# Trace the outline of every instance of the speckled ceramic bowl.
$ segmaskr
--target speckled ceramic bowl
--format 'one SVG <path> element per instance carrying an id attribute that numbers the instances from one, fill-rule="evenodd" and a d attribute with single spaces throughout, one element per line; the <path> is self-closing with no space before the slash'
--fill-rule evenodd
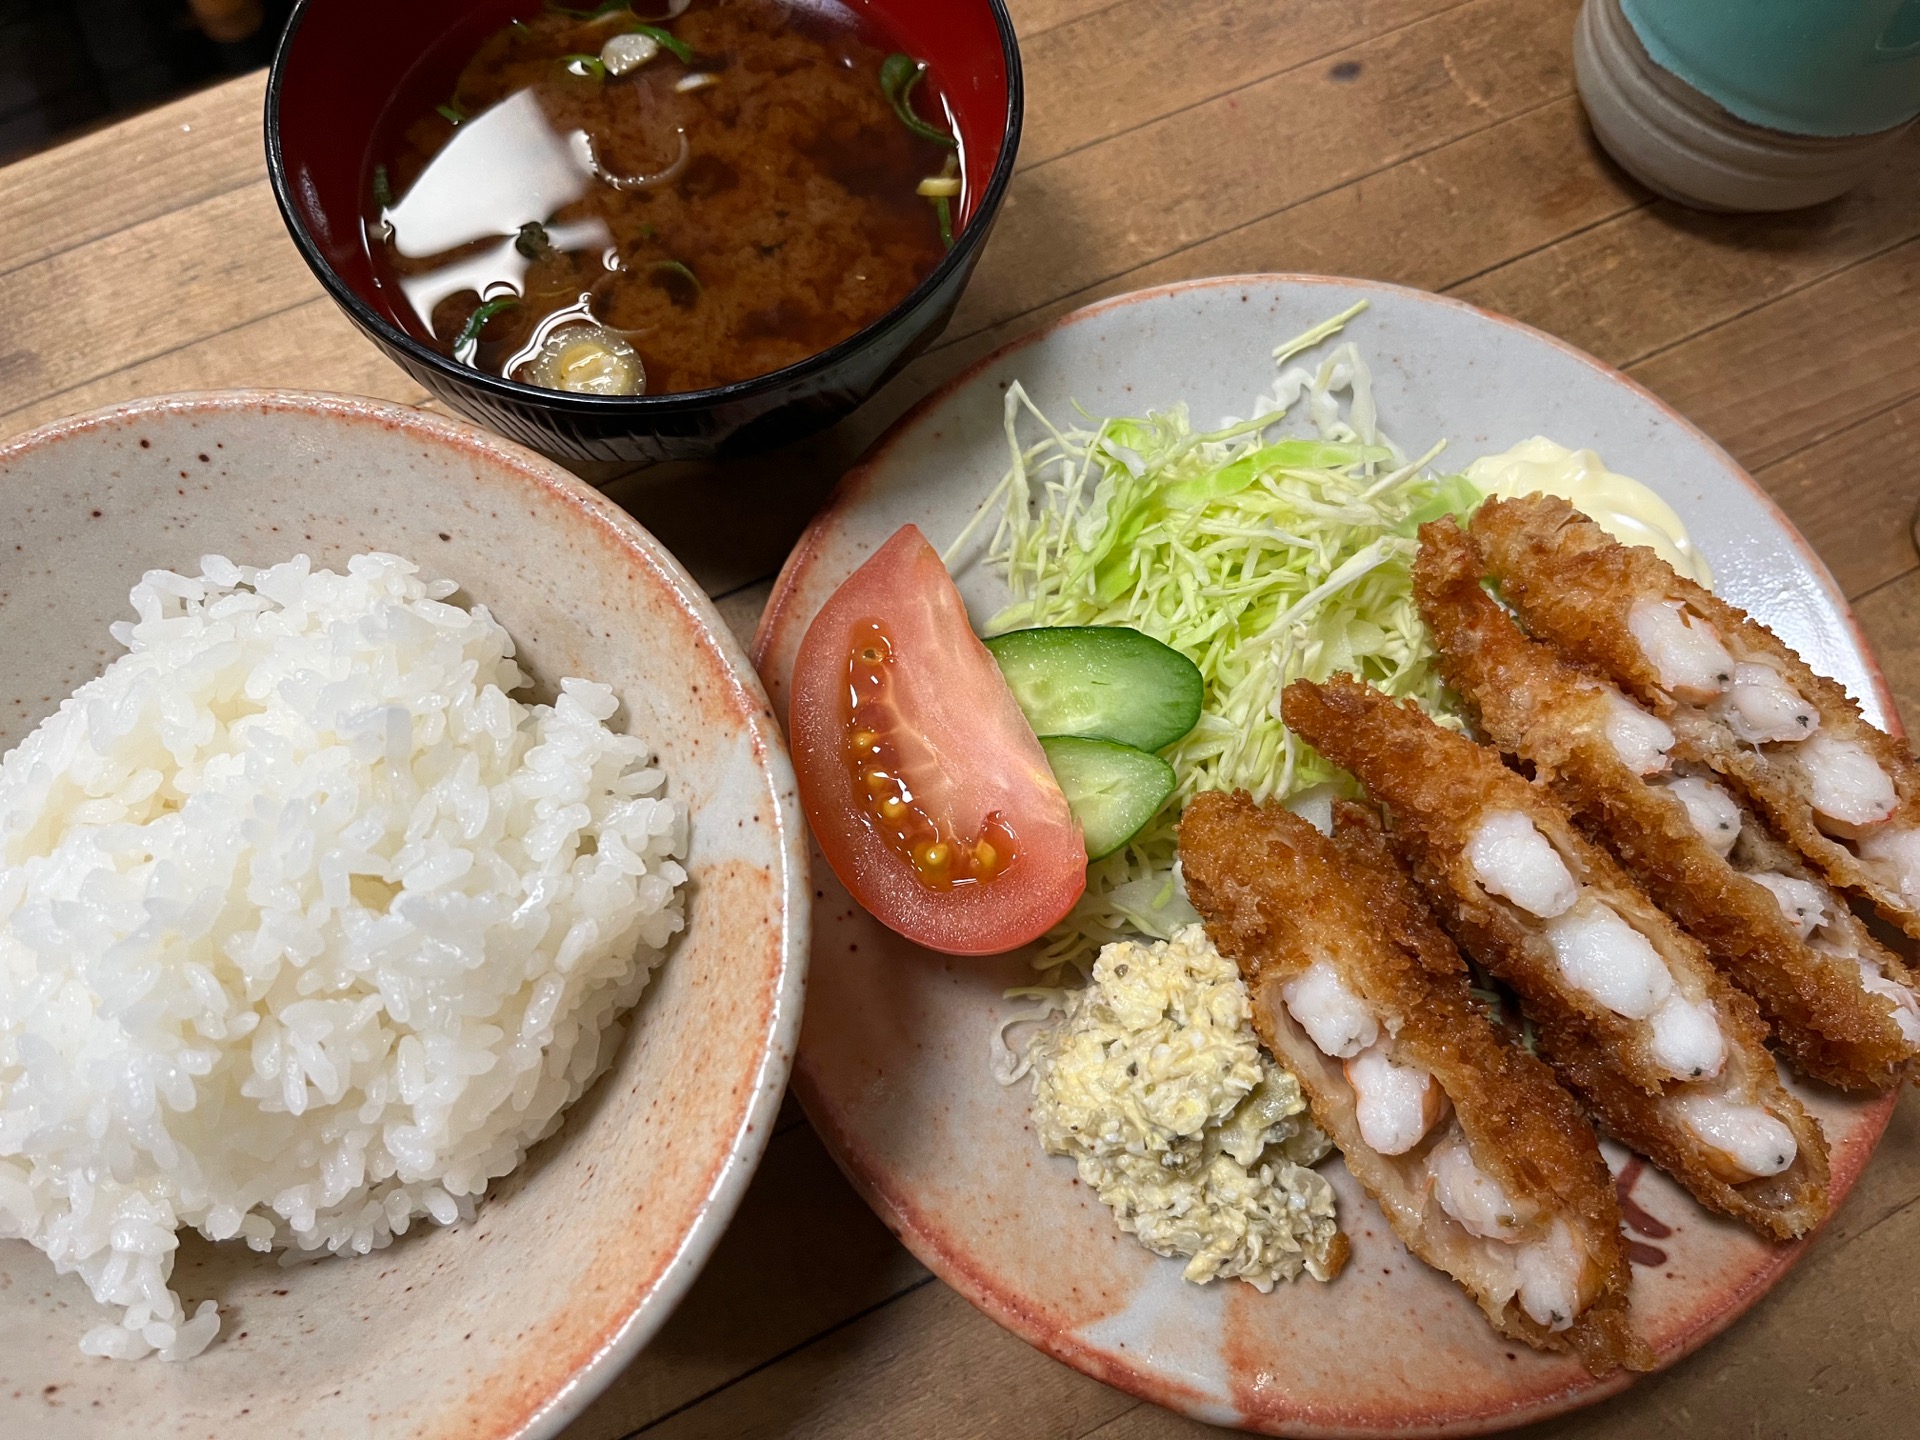
<path id="1" fill-rule="evenodd" d="M 110 657 L 109 622 L 127 615 L 127 591 L 145 568 L 191 566 L 208 551 L 263 564 L 304 552 L 334 567 L 365 548 L 389 549 L 458 579 L 508 627 L 537 686 L 580 674 L 612 683 L 634 725 L 656 741 L 671 790 L 692 808 L 688 925 L 634 1012 L 632 1034 L 612 1068 L 516 1173 L 493 1187 L 471 1226 L 412 1234 L 380 1254 L 287 1268 L 235 1246 L 184 1242 L 172 1283 L 190 1305 L 217 1298 L 225 1323 L 212 1349 L 183 1365 L 88 1359 L 76 1344 L 97 1313 L 84 1287 L 21 1241 L 0 1241 L 0 1436 L 55 1440 L 140 1435 L 142 1440 L 549 1436 L 581 1409 L 650 1338 L 689 1285 L 729 1219 L 760 1155 L 787 1077 L 800 1012 L 809 914 L 803 834 L 788 761 L 759 684 L 709 603 L 680 566 L 626 515 L 547 461 L 469 427 L 368 400 L 265 392 L 228 392 L 145 401 L 57 423 L 0 448 L 0 746 L 10 747 Z"/>
<path id="2" fill-rule="evenodd" d="M 1029 1087 L 1000 1088 L 989 1075 L 989 1036 L 1025 1003 L 1003 999 L 1006 988 L 1034 981 L 1027 955 L 962 960 L 921 950 L 873 922 L 817 859 L 811 994 L 794 1087 L 823 1139 L 876 1210 L 924 1263 L 1004 1326 L 1092 1376 L 1202 1420 L 1294 1437 L 1425 1437 L 1479 1434 L 1559 1414 L 1622 1389 L 1629 1375 L 1596 1382 L 1572 1358 L 1538 1354 L 1498 1337 L 1459 1288 L 1409 1256 L 1340 1162 L 1327 1162 L 1353 1258 L 1334 1284 L 1295 1283 L 1266 1296 L 1239 1282 L 1187 1285 L 1179 1267 L 1128 1240 L 1065 1159 L 1045 1156 L 1028 1121 Z M 1714 566 L 1719 593 L 1757 614 L 1820 670 L 1841 680 L 1879 724 L 1892 721 L 1892 700 L 1830 574 L 1780 511 L 1717 445 L 1635 383 L 1549 336 L 1452 300 L 1371 282 L 1264 274 L 1187 282 L 1123 296 L 1075 313 L 984 360 L 906 416 L 849 476 L 788 561 L 756 637 L 755 658 L 781 711 L 800 637 L 828 594 L 902 523 L 916 522 L 937 547 L 948 545 L 1006 470 L 1005 391 L 1017 379 L 1050 416 L 1141 414 L 1186 401 L 1197 426 L 1249 411 L 1273 379 L 1272 347 L 1364 299 L 1371 307 L 1346 328 L 1371 367 L 1381 427 L 1414 455 L 1444 436 L 1456 467 L 1537 434 L 1598 451 L 1613 468 L 1651 483 L 1677 510 Z M 1664 1367 L 1697 1348 L 1741 1316 L 1817 1238 L 1780 1247 L 1704 1212 L 1668 1179 L 1607 1147 L 1632 1223 L 1635 1315 Z M 1835 1207 L 1854 1184 L 1884 1129 L 1893 1103 L 1797 1086 L 1829 1138 Z M 955 573 L 976 622 L 1006 603 L 1006 586 L 976 562 Z"/>

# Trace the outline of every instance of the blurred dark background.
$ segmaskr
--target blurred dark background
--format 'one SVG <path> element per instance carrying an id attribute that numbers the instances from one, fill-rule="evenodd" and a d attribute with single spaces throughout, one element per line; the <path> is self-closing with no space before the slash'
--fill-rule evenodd
<path id="1" fill-rule="evenodd" d="M 267 62 L 293 0 L 0 0 L 0 164 L 102 124 Z"/>

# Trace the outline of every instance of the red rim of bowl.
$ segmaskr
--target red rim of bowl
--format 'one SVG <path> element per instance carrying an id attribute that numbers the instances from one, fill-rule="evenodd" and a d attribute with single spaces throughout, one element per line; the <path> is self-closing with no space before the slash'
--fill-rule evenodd
<path id="1" fill-rule="evenodd" d="M 934 295 L 953 273 L 971 262 L 1000 208 L 1014 172 L 1024 121 L 1024 77 L 1015 29 L 1004 0 L 982 0 L 992 15 L 1006 69 L 1007 97 L 999 154 L 977 206 L 941 262 L 897 305 L 844 340 L 795 364 L 727 385 L 658 395 L 591 396 L 533 386 L 458 364 L 399 328 L 334 270 L 311 235 L 292 197 L 278 119 L 289 58 L 307 12 L 323 0 L 297 0 L 274 51 L 264 107 L 264 134 L 270 182 L 282 219 L 307 265 L 330 295 L 361 326 L 413 362 L 498 398 L 588 415 L 672 416 L 770 393 L 833 368 L 864 348 L 872 336 L 908 319 L 912 312 Z"/>
<path id="2" fill-rule="evenodd" d="M 1465 311 L 1546 342 L 1654 406 L 1705 449 L 1772 514 L 1828 595 L 1863 659 L 1891 733 L 1904 736 L 1889 688 L 1850 605 L 1826 564 L 1772 497 L 1719 444 L 1675 409 L 1628 376 L 1558 337 L 1468 302 L 1382 281 L 1274 271 L 1177 281 L 1095 301 L 1013 340 L 954 375 L 896 421 L 843 477 L 783 565 L 748 652 L 759 667 L 777 628 L 811 619 L 793 613 L 792 597 L 822 540 L 859 498 L 881 461 L 903 433 L 924 420 L 980 374 L 1059 330 L 1118 308 L 1184 291 L 1260 284 L 1339 285 L 1412 297 Z M 973 1264 L 872 1164 L 812 1080 L 804 1049 L 797 1055 L 791 1084 L 811 1122 L 856 1190 L 917 1259 L 1000 1325 L 1050 1356 L 1102 1382 L 1149 1402 L 1217 1425 L 1222 1421 L 1175 1378 L 1153 1372 L 1135 1358 L 1096 1346 L 1047 1324 L 1042 1313 L 1026 1305 L 1017 1289 Z M 1827 1219 L 1810 1234 L 1775 1248 L 1766 1264 L 1740 1278 L 1719 1297 L 1721 1303 L 1659 1351 L 1654 1375 L 1666 1371 L 1728 1329 L 1780 1281 L 1827 1228 L 1876 1152 L 1900 1093 L 1868 1099 L 1846 1152 L 1850 1167 L 1836 1165 L 1830 1185 L 1833 1203 Z M 1242 1415 L 1240 1426 L 1265 1434 L 1334 1437 L 1485 1435 L 1564 1415 L 1615 1396 L 1644 1377 L 1620 1371 L 1606 1380 L 1587 1379 L 1507 1410 L 1451 1412 L 1426 1424 L 1319 1423 L 1279 1411 Z"/>

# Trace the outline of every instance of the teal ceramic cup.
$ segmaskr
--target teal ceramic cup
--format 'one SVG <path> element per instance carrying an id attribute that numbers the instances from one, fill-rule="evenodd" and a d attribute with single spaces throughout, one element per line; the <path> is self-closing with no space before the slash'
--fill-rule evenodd
<path id="1" fill-rule="evenodd" d="M 1831 199 L 1865 178 L 1920 113 L 1920 0 L 1586 0 L 1575 35 L 1576 74 L 1595 134 L 1624 167 L 1656 191 L 1705 208 L 1743 210 L 1787 209 Z"/>
<path id="2" fill-rule="evenodd" d="M 1748 123 L 1797 135 L 1835 137 L 1865 135 L 1898 127 L 1920 115 L 1920 0 L 1621 0 L 1622 11 L 1654 61 Z"/>

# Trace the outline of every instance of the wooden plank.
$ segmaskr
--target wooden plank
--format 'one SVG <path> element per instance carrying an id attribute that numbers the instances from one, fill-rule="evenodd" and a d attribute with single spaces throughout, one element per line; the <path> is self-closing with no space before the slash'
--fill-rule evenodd
<path id="1" fill-rule="evenodd" d="M 1336 60 L 1362 66 L 1352 81 L 1334 79 L 1324 58 L 1025 171 L 1001 215 L 996 240 L 967 296 L 968 314 L 993 319 L 1024 312 L 1482 129 L 1571 93 L 1568 36 L 1573 0 L 1474 0 L 1438 16 L 1339 52 Z"/>
<path id="2" fill-rule="evenodd" d="M 1460 5 L 1466 0 L 1351 0 L 1342 4 L 1276 5 L 1270 0 L 1220 0 L 1205 6 L 1186 0 L 1127 0 L 1023 40 L 1023 61 L 1031 80 L 1020 161 L 1026 168 L 1235 90 L 1283 70 L 1299 70 L 1330 54 Z"/>
<path id="3" fill-rule="evenodd" d="M 957 1293 L 936 1282 L 913 1291 L 880 1310 L 824 1337 L 648 1430 L 658 1440 L 759 1440 L 763 1437 L 891 1436 L 925 1440 L 959 1440 L 963 1437 L 1047 1437 L 1052 1440 L 1085 1435 L 1138 1402 L 1044 1356 L 973 1309 Z"/>
<path id="4" fill-rule="evenodd" d="M 735 1219 L 687 1298 L 648 1348 L 565 1433 L 566 1440 L 613 1440 L 672 1412 L 925 1281 L 928 1273 L 900 1246 L 852 1191 L 807 1125 L 775 1137 Z"/>
<path id="5" fill-rule="evenodd" d="M 1123 3 L 1127 0 L 1008 0 L 1008 9 L 1024 52 L 1026 44 L 1056 27 L 1072 23 Z"/>
<path id="6" fill-rule="evenodd" d="M 1536 253 L 1526 254 L 1457 288 L 1460 297 L 1531 323 L 1550 325 L 1555 334 L 1616 365 L 1627 365 L 1735 316 L 1771 302 L 1920 234 L 1920 132 L 1915 132 L 1863 186 L 1831 204 L 1785 214 L 1721 215 L 1691 211 L 1663 199 Z"/>
<path id="7" fill-rule="evenodd" d="M 722 596 L 716 600 L 716 608 L 731 632 L 744 647 L 748 646 L 772 591 L 773 578 L 767 577 Z"/>
<path id="8" fill-rule="evenodd" d="M 1693 338 L 1630 368 L 1632 373 L 1727 446 L 1749 469 L 1760 468 L 1920 392 L 1920 344 L 1915 343 L 1914 317 L 1920 302 L 1920 241 L 1911 241 Z"/>
<path id="9" fill-rule="evenodd" d="M 322 293 L 288 238 L 264 180 L 156 217 L 0 276 L 0 312 L 9 318 L 0 347 L 0 411 L 9 411 L 278 312 Z"/>
<path id="10" fill-rule="evenodd" d="M 266 73 L 257 72 L 189 96 L 8 166 L 0 187 L 0 275 L 264 177 L 265 163 L 261 126 Z"/>
<path id="11" fill-rule="evenodd" d="M 1920 491 L 1920 400 L 1918 396 L 1885 410 L 1758 471 L 1756 476 L 1830 565 L 1846 594 L 1855 598 L 1911 569 L 1916 559 L 1910 528 Z"/>
<path id="12" fill-rule="evenodd" d="M 1217 1440 L 1222 1431 L 1144 1403 L 1138 1405 L 1090 1434 L 1085 1440 L 1202 1440 L 1204 1436 Z"/>
<path id="13" fill-rule="evenodd" d="M 1855 606 L 1856 614 L 1868 636 L 1894 697 L 1902 720 L 1910 737 L 1920 736 L 1920 570 L 1909 570 L 1906 574 L 1859 599 Z"/>
<path id="14" fill-rule="evenodd" d="M 1287 208 L 1012 316 L 993 314 L 986 294 L 964 300 L 946 345 L 965 344 L 983 352 L 1068 311 L 1113 294 L 1185 278 L 1262 271 L 1324 273 L 1378 279 L 1434 290 L 1445 289 L 1510 259 L 1633 209 L 1645 194 L 1613 170 L 1590 163 L 1590 144 L 1577 99 L 1565 97 Z M 1471 226 L 1454 223 L 1462 213 L 1475 217 Z M 968 344 L 984 333 L 986 346 Z M 987 263 L 1002 263 L 991 249 Z"/>
<path id="15" fill-rule="evenodd" d="M 358 331 L 330 299 L 321 297 L 111 372 L 77 386 L 45 396 L 0 415 L 0 439 L 58 417 L 146 395 L 235 386 L 326 390 L 368 395 L 410 405 L 425 400 L 425 392 Z"/>

